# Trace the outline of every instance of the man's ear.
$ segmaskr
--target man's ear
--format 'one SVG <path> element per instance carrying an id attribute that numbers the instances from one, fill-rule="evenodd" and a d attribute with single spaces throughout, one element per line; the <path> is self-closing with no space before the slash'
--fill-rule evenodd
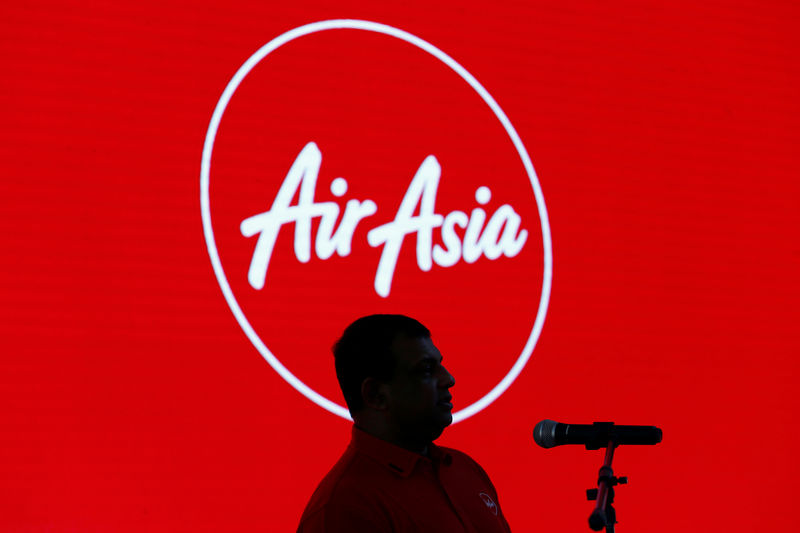
<path id="1" fill-rule="evenodd" d="M 385 383 L 372 377 L 367 377 L 362 381 L 361 388 L 361 394 L 364 405 L 375 410 L 385 410 L 387 406 L 387 392 Z"/>

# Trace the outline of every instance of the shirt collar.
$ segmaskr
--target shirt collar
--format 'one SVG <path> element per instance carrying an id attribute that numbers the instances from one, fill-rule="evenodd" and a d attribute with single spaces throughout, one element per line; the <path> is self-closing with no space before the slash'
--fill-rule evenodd
<path id="1" fill-rule="evenodd" d="M 405 449 L 371 435 L 353 425 L 352 430 L 352 440 L 350 445 L 356 452 L 366 455 L 397 475 L 401 477 L 407 477 L 411 474 L 418 462 L 427 462 L 442 463 L 449 466 L 450 458 L 447 452 L 431 443 L 429 447 L 429 454 L 432 459 Z"/>

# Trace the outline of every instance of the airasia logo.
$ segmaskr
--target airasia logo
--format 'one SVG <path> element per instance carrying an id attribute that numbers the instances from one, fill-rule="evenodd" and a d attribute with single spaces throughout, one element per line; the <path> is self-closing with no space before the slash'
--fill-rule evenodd
<path id="1" fill-rule="evenodd" d="M 229 82 L 214 110 L 204 145 L 201 172 L 201 208 L 205 238 L 215 275 L 235 318 L 257 350 L 282 378 L 313 402 L 340 416 L 350 418 L 338 392 L 328 348 L 344 326 L 359 315 L 377 312 L 401 312 L 419 318 L 430 327 L 456 379 L 454 421 L 461 421 L 489 405 L 511 385 L 527 362 L 540 335 L 548 305 L 552 272 L 552 250 L 544 199 L 529 156 L 507 116 L 483 86 L 460 64 L 426 41 L 391 26 L 359 20 L 330 20 L 298 27 L 267 43 L 244 63 Z M 406 80 L 423 77 L 427 82 L 407 84 Z"/>
<path id="2" fill-rule="evenodd" d="M 469 215 L 457 209 L 444 216 L 434 211 L 441 167 L 434 155 L 429 155 L 421 164 L 410 184 L 393 220 L 372 229 L 367 235 L 369 246 L 383 246 L 374 282 L 375 292 L 384 298 L 389 295 L 396 264 L 404 239 L 411 234 L 417 234 L 416 256 L 419 270 L 430 271 L 433 262 L 442 267 L 450 267 L 462 259 L 472 264 L 482 255 L 494 260 L 502 255 L 513 257 L 519 253 L 527 239 L 527 230 L 520 230 L 521 218 L 509 204 L 503 204 L 497 209 L 484 227 L 486 212 L 478 206 Z M 315 216 L 320 218 L 314 247 L 317 258 L 328 259 L 334 252 L 343 257 L 350 254 L 354 231 L 361 220 L 376 213 L 378 204 L 371 200 L 348 199 L 339 227 L 335 227 L 340 209 L 336 202 L 315 202 L 314 198 L 322 155 L 316 144 L 310 141 L 300 152 L 282 184 L 269 211 L 246 218 L 241 224 L 241 233 L 246 237 L 259 235 L 248 273 L 249 284 L 256 290 L 264 287 L 270 256 L 282 225 L 294 224 L 294 252 L 298 261 L 309 262 L 311 253 L 311 225 Z M 331 182 L 331 193 L 340 198 L 347 192 L 347 181 L 340 176 Z M 476 201 L 484 206 L 492 194 L 488 187 L 482 186 L 476 190 Z M 433 245 L 433 228 L 441 228 L 443 245 Z M 462 242 L 455 230 L 456 226 L 466 229 Z M 297 205 L 289 205 L 297 194 Z"/>

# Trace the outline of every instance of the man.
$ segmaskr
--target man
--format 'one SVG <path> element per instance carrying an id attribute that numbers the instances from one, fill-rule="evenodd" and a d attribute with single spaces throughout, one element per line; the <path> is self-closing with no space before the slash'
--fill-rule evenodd
<path id="1" fill-rule="evenodd" d="M 448 533 L 457 532 L 511 532 L 499 506 L 496 491 L 484 470 L 467 455 L 455 450 L 436 446 L 432 443 L 452 421 L 452 397 L 450 391 L 456 381 L 442 364 L 442 356 L 431 340 L 429 330 L 415 319 L 399 315 L 371 315 L 357 320 L 348 326 L 334 348 L 336 374 L 354 423 L 350 445 L 313 494 L 301 518 L 297 533 L 392 532 Z"/>

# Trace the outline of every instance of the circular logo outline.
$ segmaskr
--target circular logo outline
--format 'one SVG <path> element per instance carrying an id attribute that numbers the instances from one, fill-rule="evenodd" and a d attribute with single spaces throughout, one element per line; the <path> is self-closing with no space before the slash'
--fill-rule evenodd
<path id="1" fill-rule="evenodd" d="M 484 409 L 505 392 L 518 376 L 530 358 L 541 333 L 548 307 L 552 283 L 553 266 L 552 245 L 548 215 L 541 187 L 529 156 L 519 136 L 506 115 L 494 99 L 472 74 L 444 52 L 421 38 L 389 25 L 359 19 L 330 19 L 300 26 L 284 33 L 265 44 L 246 60 L 227 84 L 213 112 L 205 138 L 201 163 L 200 190 L 201 213 L 205 240 L 215 275 L 225 298 L 234 316 L 248 338 L 262 356 L 283 379 L 304 396 L 324 409 L 345 419 L 352 420 L 347 409 L 323 396 L 312 389 L 285 367 L 258 336 L 239 305 L 228 282 L 218 254 L 211 222 L 209 191 L 211 159 L 218 128 L 227 105 L 238 87 L 250 71 L 271 52 L 297 38 L 322 31 L 337 29 L 357 29 L 391 36 L 412 44 L 433 56 L 454 71 L 476 91 L 495 114 L 515 146 L 533 188 L 542 232 L 544 266 L 542 288 L 538 310 L 530 335 L 519 357 L 503 379 L 477 401 L 453 414 L 453 424 L 464 420 Z"/>

